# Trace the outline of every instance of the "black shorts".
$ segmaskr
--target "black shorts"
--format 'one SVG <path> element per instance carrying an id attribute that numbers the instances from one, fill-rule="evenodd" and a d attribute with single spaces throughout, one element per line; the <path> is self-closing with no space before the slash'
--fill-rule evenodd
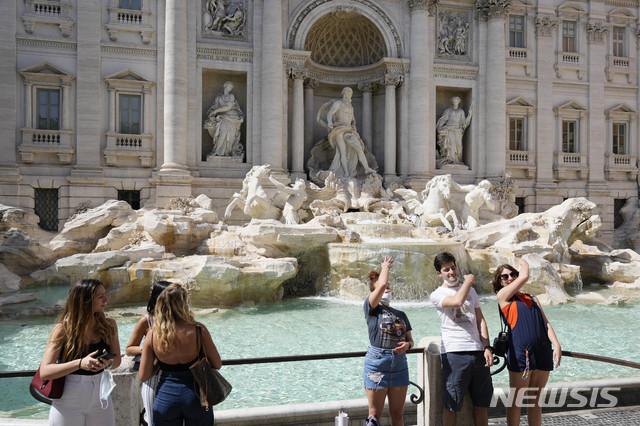
<path id="1" fill-rule="evenodd" d="M 489 407 L 493 396 L 493 389 L 492 380 L 489 367 L 484 366 L 486 362 L 483 351 L 471 351 L 467 352 L 453 352 L 441 354 L 442 379 L 443 402 L 444 408 L 450 411 L 459 412 L 462 408 L 465 396 L 468 390 L 471 395 L 472 402 L 475 407 Z"/>

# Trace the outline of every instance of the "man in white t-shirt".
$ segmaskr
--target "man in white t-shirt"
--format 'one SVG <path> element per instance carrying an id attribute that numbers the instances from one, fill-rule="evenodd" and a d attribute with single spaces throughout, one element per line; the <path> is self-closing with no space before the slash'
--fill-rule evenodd
<path id="1" fill-rule="evenodd" d="M 444 252 L 437 255 L 433 262 L 436 272 L 443 280 L 443 284 L 429 296 L 441 319 L 441 336 L 442 340 L 441 355 L 443 401 L 443 426 L 455 426 L 457 414 L 462 408 L 465 394 L 469 391 L 473 402 L 473 414 L 475 426 L 488 425 L 488 410 L 494 392 L 489 368 L 493 363 L 493 356 L 489 340 L 488 328 L 481 310 L 477 294 L 471 286 L 475 283 L 475 278 L 472 274 L 464 275 L 464 282 L 460 285 L 455 257 L 451 253 Z"/>

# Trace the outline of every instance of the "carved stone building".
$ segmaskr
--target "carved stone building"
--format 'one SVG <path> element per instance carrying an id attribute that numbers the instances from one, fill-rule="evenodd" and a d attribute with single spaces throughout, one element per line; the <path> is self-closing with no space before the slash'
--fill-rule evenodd
<path id="1" fill-rule="evenodd" d="M 585 196 L 599 205 L 603 221 L 602 238 L 611 241 L 616 215 L 625 202 L 637 202 L 638 105 L 638 0 L 567 1 L 563 0 L 260 0 L 3 0 L 0 4 L 0 150 L 0 193 L 4 204 L 35 210 L 44 228 L 55 229 L 80 206 L 94 206 L 112 198 L 126 199 L 136 206 L 147 201 L 163 206 L 171 197 L 207 194 L 223 209 L 252 165 L 269 164 L 282 181 L 306 175 L 310 149 L 327 134 L 315 119 L 320 106 L 351 86 L 358 128 L 386 183 L 396 182 L 419 189 L 434 175 L 450 173 L 458 183 L 475 183 L 509 174 L 517 184 L 517 202 L 526 211 L 541 211 L 569 197 Z M 240 127 L 241 156 L 212 156 L 212 135 L 203 127 L 209 107 L 227 80 L 232 83 L 235 99 L 245 118 Z M 460 107 L 474 115 L 462 137 L 462 163 L 439 165 L 435 125 L 455 95 L 461 99 Z"/>

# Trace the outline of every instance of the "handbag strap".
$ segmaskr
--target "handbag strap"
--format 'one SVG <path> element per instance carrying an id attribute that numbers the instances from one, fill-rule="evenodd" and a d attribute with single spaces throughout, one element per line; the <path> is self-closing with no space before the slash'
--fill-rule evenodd
<path id="1" fill-rule="evenodd" d="M 200 325 L 196 325 L 196 340 L 197 344 L 199 347 L 199 356 L 198 354 L 199 359 L 205 358 L 205 355 L 203 350 L 202 339 L 202 334 Z"/>
<path id="2" fill-rule="evenodd" d="M 508 303 L 507 316 L 505 317 L 500 308 L 500 307 L 499 303 L 498 306 L 499 316 L 504 319 L 501 323 L 501 332 L 505 332 L 509 326 L 507 317 L 508 318 L 511 306 L 511 303 L 514 301 L 512 300 Z"/>

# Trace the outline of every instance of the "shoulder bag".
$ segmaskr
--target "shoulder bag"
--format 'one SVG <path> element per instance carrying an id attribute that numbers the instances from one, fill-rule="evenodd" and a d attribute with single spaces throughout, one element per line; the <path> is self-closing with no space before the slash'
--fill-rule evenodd
<path id="1" fill-rule="evenodd" d="M 43 380 L 40 375 L 40 368 L 39 366 L 31 382 L 31 386 L 39 393 L 43 396 L 50 399 L 58 399 L 62 396 L 64 388 L 65 380 L 66 375 L 56 379 L 50 380 Z"/>
<path id="2" fill-rule="evenodd" d="M 199 342 L 199 359 L 189 367 L 194 377 L 194 381 L 196 386 L 196 392 L 199 397 L 202 406 L 209 410 L 210 406 L 216 405 L 224 401 L 232 390 L 232 385 L 215 369 L 210 366 L 204 353 L 202 345 L 201 330 L 200 326 L 196 326 L 197 339 Z"/>

